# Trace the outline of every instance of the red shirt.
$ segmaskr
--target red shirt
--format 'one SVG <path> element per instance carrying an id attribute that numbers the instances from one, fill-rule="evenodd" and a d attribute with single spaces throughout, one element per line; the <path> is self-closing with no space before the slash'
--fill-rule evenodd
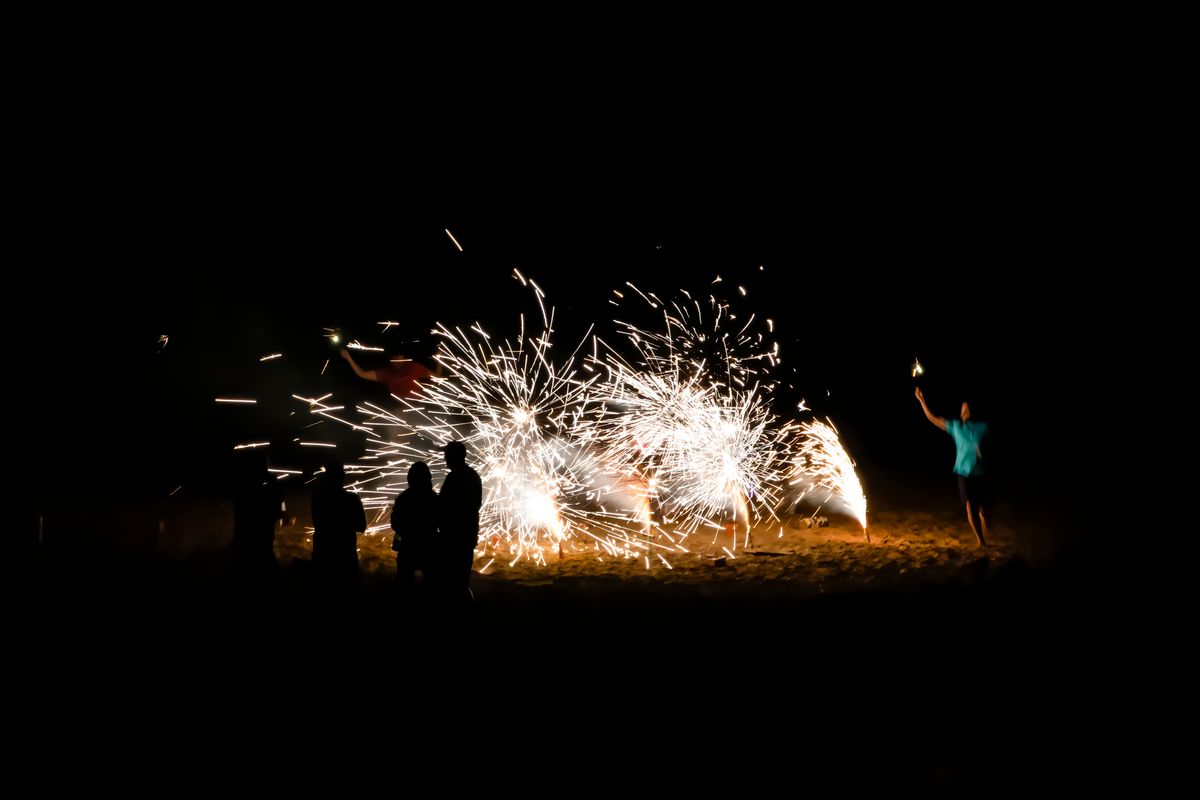
<path id="1" fill-rule="evenodd" d="M 375 370 L 378 379 L 387 385 L 390 393 L 400 398 L 405 398 L 410 396 L 416 391 L 418 382 L 428 378 L 433 374 L 431 370 L 420 363 L 415 361 L 394 363 L 387 367 Z"/>

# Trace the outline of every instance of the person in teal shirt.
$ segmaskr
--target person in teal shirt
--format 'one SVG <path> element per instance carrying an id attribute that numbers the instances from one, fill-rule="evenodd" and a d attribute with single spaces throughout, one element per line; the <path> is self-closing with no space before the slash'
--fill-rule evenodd
<path id="1" fill-rule="evenodd" d="M 983 454 L 980 445 L 988 430 L 987 424 L 971 419 L 969 405 L 966 401 L 961 404 L 960 419 L 948 419 L 933 415 L 926 404 L 921 388 L 917 387 L 915 393 L 927 418 L 933 424 L 950 434 L 954 440 L 956 448 L 956 457 L 954 472 L 958 478 L 960 496 L 965 506 L 969 525 L 977 538 L 979 546 L 986 546 L 987 523 L 986 518 L 987 501 L 985 488 Z M 978 516 L 978 526 L 974 519 Z"/>

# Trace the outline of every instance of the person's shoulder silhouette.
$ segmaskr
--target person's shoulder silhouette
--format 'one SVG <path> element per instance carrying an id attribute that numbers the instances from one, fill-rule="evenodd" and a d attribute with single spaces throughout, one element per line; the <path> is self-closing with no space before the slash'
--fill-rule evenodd
<path id="1" fill-rule="evenodd" d="M 261 454 L 244 454 L 235 461 L 233 506 L 234 516 L 233 549 L 236 557 L 240 559 L 260 559 L 273 558 L 273 549 L 275 528 L 282 516 L 282 496 L 276 484 L 270 478 L 265 459 Z"/>
<path id="2" fill-rule="evenodd" d="M 345 473 L 341 462 L 331 461 L 325 465 L 324 472 L 319 477 L 311 499 L 314 532 L 313 541 L 313 558 L 315 562 L 344 561 L 357 561 L 357 533 L 366 530 L 365 512 L 359 497 L 345 488 Z"/>

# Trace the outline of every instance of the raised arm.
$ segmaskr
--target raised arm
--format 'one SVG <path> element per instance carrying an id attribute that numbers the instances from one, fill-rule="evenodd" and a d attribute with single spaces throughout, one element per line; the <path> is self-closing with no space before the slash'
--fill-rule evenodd
<path id="1" fill-rule="evenodd" d="M 916 387 L 915 391 L 915 395 L 920 402 L 923 411 L 928 420 L 937 427 L 945 431 L 947 427 L 945 418 L 935 416 L 930 411 L 925 401 L 920 387 Z"/>
<path id="2" fill-rule="evenodd" d="M 379 381 L 379 378 L 375 370 L 364 370 L 355 362 L 348 349 L 343 348 L 340 352 L 343 358 L 349 363 L 356 375 L 362 378 L 374 381 Z"/>

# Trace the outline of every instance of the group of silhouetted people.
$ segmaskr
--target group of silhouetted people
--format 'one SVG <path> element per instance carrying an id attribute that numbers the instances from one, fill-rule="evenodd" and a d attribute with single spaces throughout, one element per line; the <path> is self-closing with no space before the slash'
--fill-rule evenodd
<path id="1" fill-rule="evenodd" d="M 425 462 L 415 462 L 408 471 L 408 488 L 397 496 L 391 515 L 392 548 L 396 553 L 397 595 L 406 606 L 413 598 L 416 571 L 422 572 L 425 594 L 436 608 L 455 612 L 469 607 L 471 600 L 469 581 L 479 534 L 479 514 L 482 503 L 482 483 L 478 473 L 466 464 L 466 448 L 460 441 L 449 442 L 442 450 L 449 470 L 439 493 L 434 491 L 431 470 Z M 345 471 L 339 462 L 327 462 L 311 494 L 313 571 L 317 589 L 327 596 L 344 598 L 352 594 L 359 578 L 358 537 L 367 527 L 363 505 L 357 494 L 345 488 Z M 235 584 L 241 594 L 250 596 L 274 585 L 279 571 L 273 550 L 275 526 L 283 517 L 282 497 L 260 458 L 242 462 L 235 491 L 233 556 Z"/>
<path id="2" fill-rule="evenodd" d="M 479 513 L 482 503 L 482 482 L 477 472 L 465 464 L 466 450 L 462 442 L 452 441 L 445 445 L 443 452 L 449 472 L 439 492 L 434 491 L 431 470 L 426 462 L 414 462 L 407 473 L 408 488 L 397 496 L 389 523 L 394 532 L 392 548 L 396 553 L 397 593 L 401 602 L 407 604 L 412 600 L 416 572 L 420 571 L 426 596 L 438 607 L 448 609 L 466 607 L 470 602 L 469 580 L 479 533 Z M 401 357 L 394 360 L 386 367 L 367 370 L 360 367 L 346 348 L 340 353 L 358 376 L 387 386 L 393 396 L 401 400 L 417 390 L 421 382 L 441 373 L 441 365 L 431 368 L 417 359 Z"/>
<path id="3" fill-rule="evenodd" d="M 449 471 L 439 493 L 434 493 L 430 469 L 425 462 L 415 462 L 408 471 L 408 488 L 396 498 L 391 517 L 391 527 L 394 532 L 392 549 L 396 552 L 397 590 L 403 603 L 411 599 L 417 569 L 422 572 L 427 595 L 436 607 L 449 610 L 465 608 L 470 602 L 469 580 L 479 533 L 479 513 L 482 503 L 482 482 L 476 471 L 466 465 L 464 444 L 455 441 L 447 444 L 443 451 Z"/>
<path id="4" fill-rule="evenodd" d="M 408 605 L 413 598 L 416 571 L 421 571 L 423 590 L 435 608 L 460 611 L 470 605 L 469 580 L 479 533 L 479 514 L 482 503 L 482 483 L 478 474 L 466 464 L 466 450 L 462 442 L 449 442 L 442 450 L 449 470 L 439 493 L 434 491 L 430 467 L 424 462 L 414 462 L 408 472 L 408 488 L 397 496 L 391 515 L 392 549 L 396 552 L 397 594 L 401 604 Z M 345 476 L 340 464 L 330 464 L 312 496 L 313 542 L 313 565 L 319 585 L 337 591 L 351 589 L 358 576 L 357 535 L 367 527 L 363 507 L 357 495 L 344 488 Z"/>

